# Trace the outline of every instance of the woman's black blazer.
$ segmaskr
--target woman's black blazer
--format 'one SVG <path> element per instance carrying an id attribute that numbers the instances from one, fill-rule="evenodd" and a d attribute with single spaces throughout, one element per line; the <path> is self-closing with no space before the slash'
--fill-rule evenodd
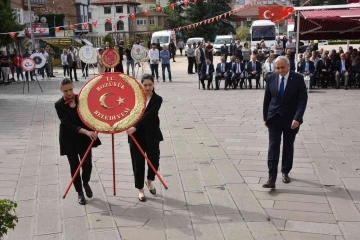
<path id="1" fill-rule="evenodd" d="M 70 111 L 72 111 L 71 107 L 67 104 L 65 98 L 60 98 L 55 104 L 55 108 L 58 116 L 60 120 L 59 137 L 60 147 L 60 155 L 66 155 L 74 152 L 75 146 L 79 146 L 87 148 L 91 144 L 91 139 L 87 136 L 78 132 L 82 128 L 93 131 L 84 124 L 78 115 L 75 119 L 72 115 Z M 94 148 L 102 144 L 99 138 L 97 138 L 93 145 Z M 76 109 L 78 106 L 78 95 L 75 95 Z"/>
<path id="2" fill-rule="evenodd" d="M 163 137 L 162 133 L 160 129 L 160 122 L 158 114 L 160 108 L 162 103 L 162 97 L 158 95 L 154 92 L 147 106 L 143 116 L 142 117 L 134 126 L 137 130 L 135 131 L 133 135 L 137 141 L 142 142 L 146 141 L 147 142 L 152 142 L 150 141 L 158 142 L 163 141 Z"/>

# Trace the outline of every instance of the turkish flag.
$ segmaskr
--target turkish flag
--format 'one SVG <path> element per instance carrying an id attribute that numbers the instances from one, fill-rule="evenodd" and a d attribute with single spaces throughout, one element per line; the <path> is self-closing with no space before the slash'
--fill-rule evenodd
<path id="1" fill-rule="evenodd" d="M 267 20 L 274 21 L 279 19 L 282 18 L 283 10 L 283 6 L 262 6 L 258 8 L 259 20 Z"/>

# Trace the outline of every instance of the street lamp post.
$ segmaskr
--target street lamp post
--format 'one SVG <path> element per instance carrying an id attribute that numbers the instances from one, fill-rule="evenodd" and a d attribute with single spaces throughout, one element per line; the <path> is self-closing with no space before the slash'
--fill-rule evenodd
<path id="1" fill-rule="evenodd" d="M 30 27 L 31 43 L 32 50 L 35 49 L 34 36 L 34 32 L 32 28 L 32 21 L 31 6 L 31 0 L 28 0 L 28 5 L 29 17 Z"/>

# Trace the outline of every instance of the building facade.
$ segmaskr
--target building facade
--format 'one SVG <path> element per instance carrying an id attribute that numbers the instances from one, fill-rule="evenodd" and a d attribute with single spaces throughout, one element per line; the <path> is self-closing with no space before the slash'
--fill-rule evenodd
<path id="1" fill-rule="evenodd" d="M 146 14 L 142 12 L 136 14 L 136 19 L 130 23 L 130 30 L 134 32 L 144 32 L 149 31 L 149 27 L 156 26 L 161 27 L 164 31 L 166 24 L 166 18 L 169 16 L 161 12 L 151 11 L 150 11 Z"/>
<path id="2" fill-rule="evenodd" d="M 102 39 L 108 34 L 112 34 L 116 35 L 129 33 L 131 29 L 130 25 L 133 24 L 130 15 L 132 14 L 136 14 L 138 5 L 141 4 L 135 0 L 98 0 L 92 2 L 89 8 L 91 17 L 91 21 L 97 21 L 97 26 L 92 28 L 88 35 L 88 39 L 98 48 L 102 43 Z"/>

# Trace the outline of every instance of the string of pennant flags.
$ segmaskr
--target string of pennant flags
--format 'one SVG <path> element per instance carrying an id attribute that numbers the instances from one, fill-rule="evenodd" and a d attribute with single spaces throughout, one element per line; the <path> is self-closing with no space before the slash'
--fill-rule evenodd
<path id="1" fill-rule="evenodd" d="M 199 21 L 199 22 L 175 28 L 164 30 L 167 31 L 172 31 L 189 30 L 193 28 L 200 27 L 198 26 L 209 24 L 222 19 L 229 17 L 234 14 L 239 13 L 253 6 L 260 4 L 260 0 L 254 0 L 244 5 L 232 10 L 205 20 Z M 48 29 L 55 29 L 56 32 L 60 32 L 60 28 L 67 28 L 72 31 L 75 27 L 75 26 L 82 25 L 83 29 L 88 29 L 90 24 L 95 28 L 98 26 L 98 20 L 81 23 L 52 27 Z M 41 28 L 37 30 L 31 29 L 25 29 L 25 33 L 28 37 L 31 32 L 38 32 L 42 34 L 46 31 L 46 28 Z M 121 19 L 127 17 L 123 15 L 118 17 L 106 18 L 105 21 L 106 23 L 111 24 L 113 19 L 118 19 L 117 18 Z M 19 33 L 23 31 L 19 31 L 15 32 L 0 33 L 1 34 L 9 34 L 11 38 L 15 38 L 18 32 Z M 137 14 L 133 13 L 129 15 L 131 20 L 135 20 Z M 161 12 L 163 7 L 158 7 L 154 10 L 157 12 Z M 189 2 L 188 0 L 183 1 L 185 7 L 188 6 Z M 172 2 L 169 6 L 174 9 L 175 4 Z M 143 11 L 146 16 L 149 12 L 148 9 Z M 151 34 L 152 32 L 147 32 L 143 32 L 143 34 Z M 194 0 L 195 5 L 198 0 Z"/>

